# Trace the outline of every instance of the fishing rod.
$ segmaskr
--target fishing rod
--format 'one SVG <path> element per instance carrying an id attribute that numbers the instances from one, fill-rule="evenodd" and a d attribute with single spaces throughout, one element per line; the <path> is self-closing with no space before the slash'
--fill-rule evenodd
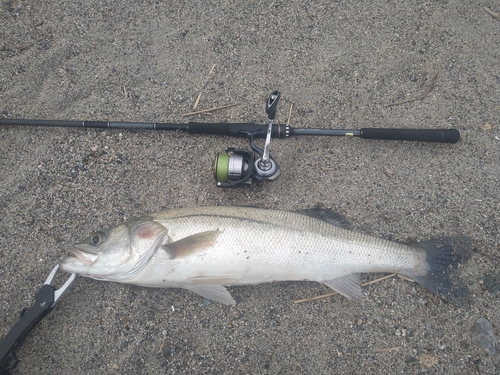
<path id="1" fill-rule="evenodd" d="M 276 161 L 270 156 L 270 143 L 272 138 L 287 138 L 300 135 L 319 136 L 334 136 L 357 137 L 367 139 L 418 141 L 422 142 L 457 143 L 461 135 L 457 129 L 398 129 L 376 128 L 346 129 L 294 128 L 287 124 L 274 124 L 277 106 L 281 95 L 279 91 L 274 91 L 268 97 L 265 108 L 268 118 L 268 124 L 264 125 L 249 123 L 203 123 L 199 122 L 177 123 L 118 122 L 104 121 L 75 121 L 53 120 L 11 119 L 0 119 L 0 125 L 62 127 L 101 129 L 136 129 L 166 131 L 181 131 L 191 134 L 207 134 L 240 137 L 249 137 L 251 151 L 232 147 L 226 149 L 225 153 L 220 153 L 216 155 L 214 167 L 214 176 L 217 186 L 223 188 L 231 188 L 251 185 L 252 180 L 262 181 L 275 179 L 282 173 Z M 254 144 L 254 139 L 266 138 L 263 150 Z"/>

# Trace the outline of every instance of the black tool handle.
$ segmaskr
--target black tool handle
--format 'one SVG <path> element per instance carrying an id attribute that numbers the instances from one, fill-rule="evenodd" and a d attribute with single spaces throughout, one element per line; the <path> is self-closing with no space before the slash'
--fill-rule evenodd
<path id="1" fill-rule="evenodd" d="M 35 297 L 35 304 L 24 313 L 18 322 L 10 331 L 0 344 L 0 374 L 8 374 L 8 372 L 16 367 L 19 361 L 15 355 L 15 351 L 33 328 L 41 319 L 51 311 L 54 306 L 54 297 L 55 289 L 50 285 L 44 285 L 39 291 Z"/>
<path id="2" fill-rule="evenodd" d="M 460 138 L 460 132 L 456 129 L 395 129 L 373 128 L 364 128 L 360 130 L 360 137 L 367 139 L 399 140 L 429 142 L 452 143 L 457 143 Z"/>

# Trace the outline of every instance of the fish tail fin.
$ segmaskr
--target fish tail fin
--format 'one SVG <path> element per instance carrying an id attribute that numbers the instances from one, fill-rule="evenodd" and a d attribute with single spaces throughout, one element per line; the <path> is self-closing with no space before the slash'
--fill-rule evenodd
<path id="1" fill-rule="evenodd" d="M 453 273 L 454 269 L 458 268 L 458 265 L 469 257 L 473 243 L 469 237 L 459 237 L 455 238 L 447 237 L 414 244 L 419 248 L 425 250 L 426 258 L 421 264 L 417 270 L 405 271 L 400 273 L 411 278 L 429 290 L 439 295 L 447 300 L 463 301 L 464 302 L 468 300 L 468 290 Z"/>

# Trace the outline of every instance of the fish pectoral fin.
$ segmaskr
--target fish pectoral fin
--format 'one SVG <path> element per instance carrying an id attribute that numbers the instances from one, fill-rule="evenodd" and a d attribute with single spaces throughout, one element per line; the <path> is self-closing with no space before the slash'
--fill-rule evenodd
<path id="1" fill-rule="evenodd" d="M 343 276 L 337 277 L 333 279 L 321 282 L 326 285 L 340 294 L 351 300 L 361 300 L 362 296 L 361 291 L 361 274 L 349 274 Z"/>
<path id="2" fill-rule="evenodd" d="M 220 230 L 213 230 L 209 231 L 202 232 L 183 238 L 179 240 L 162 246 L 163 249 L 170 255 L 171 259 L 176 259 L 182 257 L 187 256 L 207 248 L 215 245 L 217 238 L 221 232 Z"/>
<path id="3" fill-rule="evenodd" d="M 217 302 L 228 305 L 235 305 L 236 303 L 233 298 L 225 287 L 221 285 L 210 285 L 196 285 L 187 287 L 185 288 L 201 296 L 211 300 Z"/>

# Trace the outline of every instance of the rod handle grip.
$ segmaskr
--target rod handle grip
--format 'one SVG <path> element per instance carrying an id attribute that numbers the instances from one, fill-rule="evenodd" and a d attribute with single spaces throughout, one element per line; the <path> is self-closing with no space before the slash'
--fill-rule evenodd
<path id="1" fill-rule="evenodd" d="M 362 128 L 360 131 L 360 137 L 366 139 L 400 140 L 412 141 L 429 142 L 452 143 L 457 143 L 460 138 L 460 132 L 456 129 L 397 129 L 375 128 Z"/>

